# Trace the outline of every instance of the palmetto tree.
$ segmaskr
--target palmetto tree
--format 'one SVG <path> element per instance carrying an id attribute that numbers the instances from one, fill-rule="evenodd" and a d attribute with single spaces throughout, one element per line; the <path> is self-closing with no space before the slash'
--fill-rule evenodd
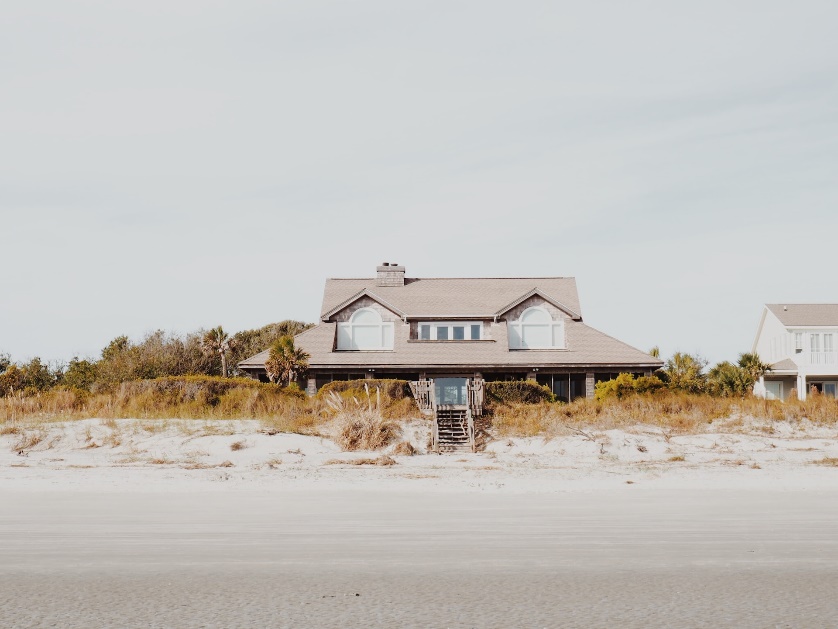
<path id="1" fill-rule="evenodd" d="M 227 353 L 234 348 L 235 343 L 223 329 L 221 325 L 205 332 L 201 341 L 202 350 L 208 355 L 219 354 L 221 362 L 221 371 L 223 377 L 227 377 Z"/>
<path id="2" fill-rule="evenodd" d="M 770 365 L 762 362 L 758 354 L 754 353 L 743 353 L 739 355 L 738 366 L 747 372 L 754 381 L 758 380 L 762 376 L 771 370 Z"/>
<path id="3" fill-rule="evenodd" d="M 265 363 L 266 374 L 271 382 L 276 382 L 282 385 L 287 385 L 294 381 L 308 369 L 308 362 L 309 356 L 304 350 L 295 347 L 293 336 L 283 336 L 270 348 L 269 356 Z"/>

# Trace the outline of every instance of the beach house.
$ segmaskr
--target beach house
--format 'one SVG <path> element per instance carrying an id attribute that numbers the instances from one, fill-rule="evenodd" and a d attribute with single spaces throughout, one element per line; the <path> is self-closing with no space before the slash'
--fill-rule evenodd
<path id="1" fill-rule="evenodd" d="M 761 380 L 767 399 L 787 399 L 794 389 L 799 398 L 804 399 L 814 391 L 835 398 L 838 387 L 838 304 L 765 304 L 751 351 L 771 365 L 771 370 Z"/>
<path id="2" fill-rule="evenodd" d="M 394 378 L 410 380 L 482 379 L 486 381 L 531 379 L 547 386 L 562 400 L 593 396 L 595 384 L 624 372 L 647 376 L 663 365 L 660 360 L 584 324 L 574 277 L 482 278 L 408 278 L 404 267 L 391 262 L 378 265 L 375 277 L 355 279 L 326 279 L 319 324 L 295 337 L 295 344 L 310 355 L 306 390 L 312 394 L 329 381 L 368 378 Z M 266 350 L 239 363 L 238 368 L 252 376 L 265 380 Z"/>

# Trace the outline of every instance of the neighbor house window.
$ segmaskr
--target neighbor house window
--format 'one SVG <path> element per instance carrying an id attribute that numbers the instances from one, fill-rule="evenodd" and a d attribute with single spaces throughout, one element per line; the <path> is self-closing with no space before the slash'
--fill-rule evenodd
<path id="1" fill-rule="evenodd" d="M 811 352 L 816 353 L 820 352 L 820 334 L 810 334 L 810 346 Z"/>
<path id="2" fill-rule="evenodd" d="M 509 345 L 511 349 L 540 349 L 565 348 L 564 325 L 562 321 L 554 321 L 548 311 L 540 307 L 531 307 L 524 311 L 519 320 L 508 322 L 509 338 Z"/>
<path id="3" fill-rule="evenodd" d="M 349 321 L 344 323 L 338 323 L 337 350 L 393 350 L 394 326 L 393 322 L 384 322 L 378 312 L 371 308 L 361 308 L 354 313 Z"/>
<path id="4" fill-rule="evenodd" d="M 437 341 L 452 340 L 458 341 L 471 340 L 480 340 L 482 327 L 480 323 L 472 322 L 428 322 L 419 324 L 419 340 L 433 340 Z"/>
<path id="5" fill-rule="evenodd" d="M 824 352 L 829 353 L 833 352 L 834 348 L 833 343 L 833 335 L 830 333 L 828 333 L 823 335 Z"/>
<path id="6" fill-rule="evenodd" d="M 800 332 L 794 332 L 795 345 L 795 349 L 796 353 L 802 352 L 803 348 L 803 334 Z"/>

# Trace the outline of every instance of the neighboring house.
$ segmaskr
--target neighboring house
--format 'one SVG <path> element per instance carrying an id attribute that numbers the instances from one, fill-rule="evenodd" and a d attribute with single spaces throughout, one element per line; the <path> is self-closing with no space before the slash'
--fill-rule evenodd
<path id="1" fill-rule="evenodd" d="M 813 390 L 834 398 L 838 382 L 838 304 L 765 304 L 752 351 L 760 356 L 761 360 L 771 365 L 771 370 L 762 378 L 767 398 L 786 400 L 794 389 L 800 399 L 804 399 Z"/>
<path id="2" fill-rule="evenodd" d="M 405 267 L 386 263 L 378 267 L 374 279 L 327 279 L 319 324 L 295 337 L 295 344 L 310 354 L 307 387 L 309 394 L 330 381 L 364 378 L 395 378 L 408 380 L 458 378 L 482 378 L 487 381 L 531 379 L 548 386 L 562 400 L 593 396 L 595 383 L 623 372 L 648 375 L 663 365 L 661 361 L 584 324 L 574 278 L 405 278 Z M 265 351 L 242 362 L 237 366 L 252 376 L 265 380 L 264 364 L 269 352 Z"/>

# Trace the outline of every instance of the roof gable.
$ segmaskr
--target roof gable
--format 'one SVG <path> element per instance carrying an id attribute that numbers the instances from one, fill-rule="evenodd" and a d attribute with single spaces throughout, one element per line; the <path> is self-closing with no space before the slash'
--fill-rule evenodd
<path id="1" fill-rule="evenodd" d="M 537 287 L 534 288 L 509 304 L 503 307 L 494 314 L 500 316 L 511 310 L 520 304 L 534 296 L 538 296 L 561 310 L 570 316 L 573 320 L 580 321 L 583 317 L 579 314 L 544 292 Z"/>
<path id="2" fill-rule="evenodd" d="M 395 306 L 377 295 L 368 289 L 363 289 L 335 307 L 321 315 L 321 320 L 326 321 L 332 316 L 349 306 L 353 303 L 365 297 L 371 299 L 401 317 L 405 317 L 405 313 Z"/>

